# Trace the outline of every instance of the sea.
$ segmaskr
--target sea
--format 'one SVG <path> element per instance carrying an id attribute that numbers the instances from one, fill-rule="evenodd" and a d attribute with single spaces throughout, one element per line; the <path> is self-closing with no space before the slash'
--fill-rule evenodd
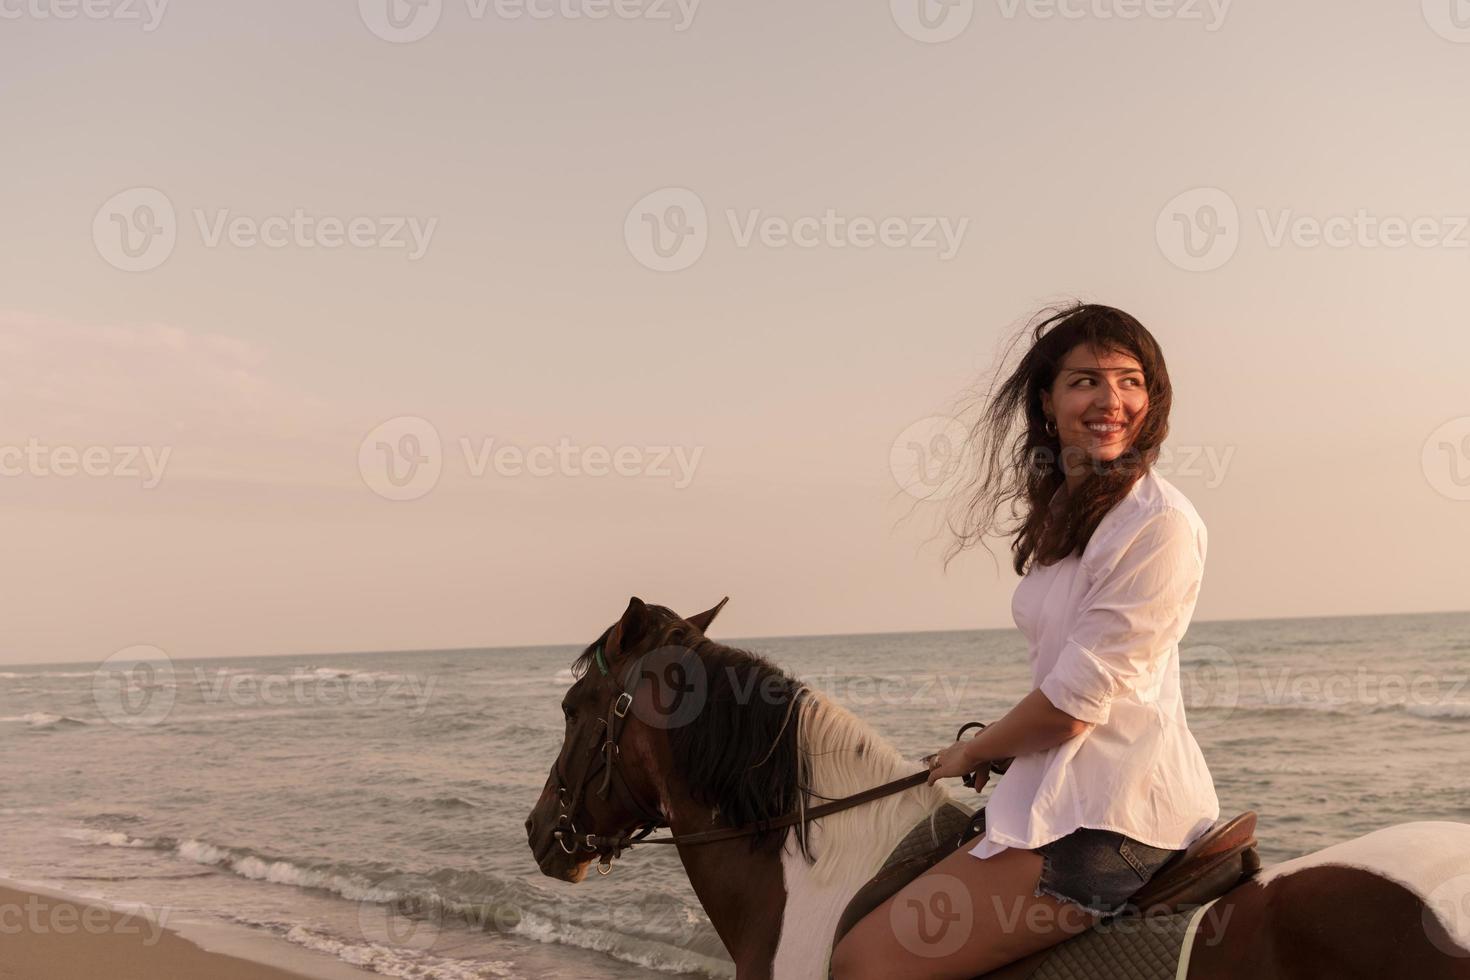
<path id="1" fill-rule="evenodd" d="M 603 877 L 593 873 L 576 886 L 542 877 L 532 859 L 523 828 L 563 736 L 560 702 L 577 648 L 568 646 L 180 660 L 143 648 L 103 663 L 0 667 L 0 877 L 172 915 L 175 922 L 226 923 L 330 955 L 383 976 L 423 978 L 731 977 L 734 971 L 670 848 L 634 847 Z M 1256 810 L 1261 856 L 1267 865 L 1402 821 L 1470 821 L 1470 613 L 1195 622 L 1181 644 L 1181 675 L 1189 722 L 1214 775 L 1223 816 Z M 963 722 L 995 720 L 1031 689 L 1024 640 L 1016 630 L 718 639 L 763 654 L 867 720 L 902 753 L 914 759 L 949 744 Z M 953 780 L 952 794 L 971 807 L 985 800 Z"/>

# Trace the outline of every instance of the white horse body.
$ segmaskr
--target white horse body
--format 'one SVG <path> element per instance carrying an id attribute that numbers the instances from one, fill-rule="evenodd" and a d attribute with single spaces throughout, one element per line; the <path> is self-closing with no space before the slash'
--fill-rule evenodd
<path id="1" fill-rule="evenodd" d="M 773 963 L 772 980 L 812 980 L 826 977 L 833 936 L 843 911 L 856 892 L 880 870 L 887 857 L 915 825 L 951 801 L 943 786 L 921 786 L 820 819 L 811 825 L 808 840 L 816 863 L 808 865 L 798 850 L 793 830 L 788 833 L 782 855 L 786 902 L 778 948 Z M 845 797 L 918 771 L 920 763 L 906 760 L 868 725 L 833 701 L 815 694 L 798 719 L 798 745 L 809 762 L 813 792 L 829 799 Z"/>

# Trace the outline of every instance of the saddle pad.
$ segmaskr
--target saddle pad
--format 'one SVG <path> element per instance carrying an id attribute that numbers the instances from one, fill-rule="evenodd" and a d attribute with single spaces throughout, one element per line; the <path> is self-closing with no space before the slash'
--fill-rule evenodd
<path id="1" fill-rule="evenodd" d="M 950 803 L 935 812 L 932 829 L 929 817 L 918 822 L 889 855 L 879 873 L 885 871 L 902 861 L 927 855 L 944 842 L 952 843 L 969 824 L 972 813 L 956 803 Z"/>
<path id="2" fill-rule="evenodd" d="M 1056 945 L 1027 980 L 1178 980 L 1185 976 L 1199 920 L 1213 901 L 1198 908 L 1171 915 L 1146 917 L 1126 916 L 1102 923 L 1087 932 Z"/>

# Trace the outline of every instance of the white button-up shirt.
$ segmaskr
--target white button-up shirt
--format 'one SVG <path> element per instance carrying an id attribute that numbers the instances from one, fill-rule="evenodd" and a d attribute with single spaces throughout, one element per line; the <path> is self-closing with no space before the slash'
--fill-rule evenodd
<path id="1" fill-rule="evenodd" d="M 1115 830 L 1152 847 L 1186 848 L 1218 820 L 1219 805 L 1212 779 L 1199 746 L 1187 726 L 1180 688 L 1178 642 L 1189 625 L 1201 584 L 1207 543 L 1205 526 L 1184 494 L 1150 468 L 1103 518 L 1080 556 L 1075 554 L 1049 566 L 1033 564 L 1016 589 L 1012 605 L 1014 621 L 1027 638 L 1034 682 L 1054 706 L 1092 726 L 1051 750 L 1017 756 L 996 785 L 986 806 L 986 833 L 969 852 L 984 859 L 1009 847 L 1033 849 L 1082 827 Z M 1064 486 L 1052 504 L 1064 499 Z"/>

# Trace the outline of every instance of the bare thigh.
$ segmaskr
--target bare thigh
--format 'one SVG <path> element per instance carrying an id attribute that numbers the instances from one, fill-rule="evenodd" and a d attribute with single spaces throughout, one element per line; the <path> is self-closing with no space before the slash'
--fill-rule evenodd
<path id="1" fill-rule="evenodd" d="M 893 980 L 966 980 L 1051 946 L 1091 927 L 1101 917 L 1077 905 L 1034 893 L 1042 871 L 1042 857 L 1033 851 L 1013 847 L 984 860 L 968 854 L 968 847 L 961 847 L 896 893 L 857 924 L 833 951 L 834 980 L 860 980 L 877 976 Z"/>

